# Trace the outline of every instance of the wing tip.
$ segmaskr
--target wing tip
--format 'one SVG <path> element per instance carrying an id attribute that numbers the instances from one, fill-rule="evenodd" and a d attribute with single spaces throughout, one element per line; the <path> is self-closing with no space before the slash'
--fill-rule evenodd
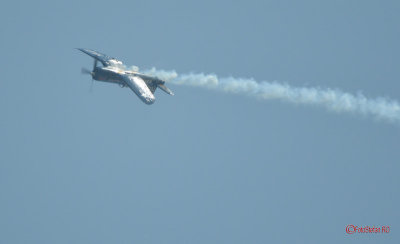
<path id="1" fill-rule="evenodd" d="M 75 49 L 80 51 L 86 54 L 87 54 L 86 50 L 88 49 L 80 48 L 75 48 Z"/>

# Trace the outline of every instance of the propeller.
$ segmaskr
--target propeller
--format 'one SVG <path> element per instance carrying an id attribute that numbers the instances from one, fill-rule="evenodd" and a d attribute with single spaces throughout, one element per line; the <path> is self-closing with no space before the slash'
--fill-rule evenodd
<path id="1" fill-rule="evenodd" d="M 92 80 L 90 88 L 90 92 L 91 91 L 93 90 L 93 86 L 94 80 L 93 81 L 94 72 L 95 68 L 96 70 L 97 65 L 97 61 L 95 58 L 93 66 L 93 71 L 91 71 L 86 68 L 82 68 L 81 71 L 82 74 L 90 74 L 92 76 Z"/>
<path id="2" fill-rule="evenodd" d="M 81 73 L 84 74 L 88 74 L 92 75 L 93 72 L 85 68 L 82 68 Z"/>

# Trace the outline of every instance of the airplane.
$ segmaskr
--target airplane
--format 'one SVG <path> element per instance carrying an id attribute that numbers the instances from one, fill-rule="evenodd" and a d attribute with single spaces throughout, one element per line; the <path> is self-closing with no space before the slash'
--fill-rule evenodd
<path id="1" fill-rule="evenodd" d="M 149 105 L 154 103 L 155 101 L 154 93 L 157 87 L 165 92 L 170 95 L 174 95 L 172 91 L 165 86 L 165 81 L 155 77 L 140 73 L 135 71 L 127 70 L 126 69 L 122 62 L 114 58 L 112 58 L 106 55 L 90 49 L 77 48 L 77 49 L 90 56 L 94 58 L 94 65 L 92 71 L 82 68 L 82 73 L 90 74 L 94 80 L 112 83 L 120 85 L 122 87 L 129 87 L 144 103 Z M 98 60 L 103 66 L 103 67 L 97 65 Z"/>

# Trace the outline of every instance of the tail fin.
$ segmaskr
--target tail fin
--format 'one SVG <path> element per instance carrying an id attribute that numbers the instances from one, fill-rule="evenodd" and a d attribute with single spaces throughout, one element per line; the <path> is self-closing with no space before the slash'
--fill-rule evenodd
<path id="1" fill-rule="evenodd" d="M 174 93 L 168 88 L 163 84 L 157 84 L 158 87 L 165 92 L 170 95 L 174 95 Z"/>

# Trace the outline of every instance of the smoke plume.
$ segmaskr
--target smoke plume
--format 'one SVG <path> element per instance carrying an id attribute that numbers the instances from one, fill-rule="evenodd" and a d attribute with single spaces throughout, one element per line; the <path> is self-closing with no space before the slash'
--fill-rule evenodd
<path id="1" fill-rule="evenodd" d="M 353 94 L 347 93 L 336 89 L 312 87 L 293 87 L 287 84 L 275 82 L 257 82 L 252 79 L 232 78 L 234 77 L 220 78 L 213 74 L 192 74 L 179 74 L 174 71 L 157 70 L 154 68 L 145 72 L 146 73 L 153 75 L 170 83 L 178 85 L 186 85 L 206 88 L 231 93 L 243 94 L 266 100 L 271 99 L 275 99 L 297 104 L 314 105 L 322 107 L 335 112 L 347 112 L 365 116 L 366 115 L 371 116 L 377 119 L 396 123 L 400 122 L 400 104 L 396 101 L 380 97 L 372 99 L 365 97 L 362 93 Z"/>

